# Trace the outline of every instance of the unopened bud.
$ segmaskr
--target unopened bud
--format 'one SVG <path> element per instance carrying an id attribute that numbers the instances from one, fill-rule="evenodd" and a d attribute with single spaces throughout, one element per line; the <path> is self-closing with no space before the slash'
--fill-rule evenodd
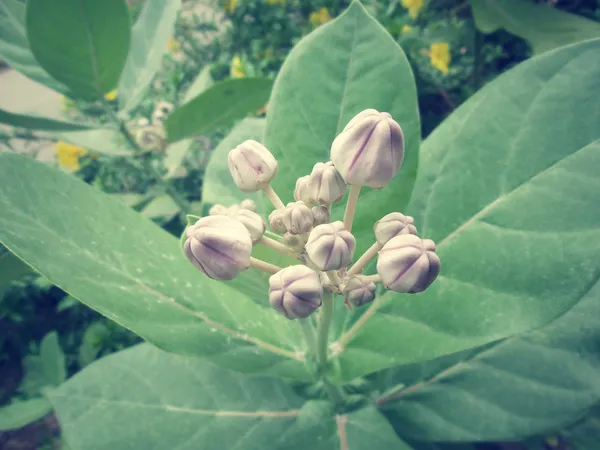
<path id="1" fill-rule="evenodd" d="M 283 243 L 289 247 L 295 250 L 299 250 L 303 248 L 306 243 L 305 235 L 298 234 L 294 234 L 287 232 L 283 235 Z"/>
<path id="2" fill-rule="evenodd" d="M 165 101 L 160 101 L 156 106 L 153 112 L 152 117 L 154 122 L 161 122 L 165 120 L 169 114 L 173 111 L 174 107 L 172 104 Z"/>
<path id="3" fill-rule="evenodd" d="M 266 229 L 266 225 L 262 218 L 256 213 L 246 209 L 238 208 L 228 215 L 236 220 L 240 221 L 243 224 L 250 234 L 253 243 L 255 243 L 262 238 L 264 234 Z"/>
<path id="4" fill-rule="evenodd" d="M 438 275 L 440 270 L 440 261 L 435 251 L 435 243 L 428 239 L 422 239 L 412 234 L 400 234 L 393 238 L 385 244 L 379 254 L 377 265 L 377 271 L 386 288 L 400 293 L 416 293 L 424 291 L 435 279 Z"/>
<path id="5" fill-rule="evenodd" d="M 259 190 L 270 183 L 277 173 L 278 164 L 273 155 L 261 144 L 253 140 L 248 140 L 229 152 L 228 159 L 229 170 L 237 187 L 244 192 L 254 192 Z"/>
<path id="6" fill-rule="evenodd" d="M 148 125 L 136 129 L 134 133 L 136 143 L 138 144 L 140 148 L 146 151 L 154 151 L 161 150 L 166 146 L 165 134 L 162 126 Z"/>
<path id="7" fill-rule="evenodd" d="M 315 311 L 321 305 L 322 301 L 323 290 L 319 276 L 315 271 L 303 265 L 295 265 L 283 269 L 269 278 L 269 300 L 273 308 L 289 319 L 303 318 L 307 317 Z"/>
<path id="8" fill-rule="evenodd" d="M 308 176 L 301 177 L 297 180 L 294 192 L 294 199 L 297 201 L 302 201 L 308 206 L 313 205 L 314 201 L 309 194 L 310 188 L 309 183 L 310 185 L 310 175 L 306 175 Z"/>
<path id="9" fill-rule="evenodd" d="M 313 226 L 313 218 L 311 210 L 301 201 L 288 203 L 288 204 L 285 208 L 281 217 L 284 224 L 287 230 L 288 231 L 293 234 L 299 234 L 309 232 Z"/>
<path id="10" fill-rule="evenodd" d="M 372 187 L 378 189 L 386 185 L 400 169 L 404 155 L 404 140 L 403 133 L 398 123 L 394 121 L 389 113 L 368 109 L 355 116 L 335 139 L 331 148 L 331 160 L 347 184 Z"/>
<path id="11" fill-rule="evenodd" d="M 380 245 L 384 245 L 392 238 L 400 234 L 410 234 L 417 235 L 417 231 L 414 225 L 414 219 L 410 216 L 406 216 L 398 212 L 395 212 L 388 214 L 374 224 L 374 231 L 377 241 Z"/>
<path id="12" fill-rule="evenodd" d="M 329 224 L 323 224 L 314 228 L 310 234 L 306 247 L 306 251 L 311 259 L 319 269 L 326 271 L 339 269 L 347 266 L 351 263 L 356 246 L 355 239 L 352 234 L 345 229 L 344 224 L 340 221 Z"/>
<path id="13" fill-rule="evenodd" d="M 214 204 L 209 210 L 209 215 L 213 216 L 216 215 L 227 215 L 228 209 L 226 206 L 219 204 Z"/>
<path id="14" fill-rule="evenodd" d="M 234 278 L 242 271 L 249 267 L 252 248 L 252 241 L 249 233 L 242 223 L 229 217 L 218 215 L 203 217 L 193 225 L 188 227 L 185 232 L 187 237 L 184 244 L 184 254 L 195 267 L 211 278 L 222 280 L 230 280 Z"/>
<path id="15" fill-rule="evenodd" d="M 240 203 L 240 207 L 244 209 L 251 210 L 249 211 L 257 212 L 257 208 L 256 204 L 253 200 L 249 199 L 245 199 Z"/>
<path id="16" fill-rule="evenodd" d="M 271 212 L 268 217 L 271 230 L 277 233 L 285 233 L 287 230 L 283 222 L 282 218 L 283 214 L 283 210 L 278 210 L 276 209 Z"/>
<path id="17" fill-rule="evenodd" d="M 311 210 L 314 220 L 313 222 L 315 227 L 322 224 L 328 223 L 330 219 L 330 212 L 328 207 L 323 205 L 312 207 Z"/>
<path id="18" fill-rule="evenodd" d="M 308 192 L 309 197 L 319 204 L 324 205 L 329 205 L 340 200 L 344 195 L 346 191 L 346 183 L 331 161 L 326 163 L 319 162 L 313 167 L 308 184 Z"/>
<path id="19" fill-rule="evenodd" d="M 376 286 L 374 282 L 361 275 L 357 275 L 350 278 L 346 283 L 343 291 L 346 301 L 351 303 L 358 307 L 373 301 L 376 293 Z"/>

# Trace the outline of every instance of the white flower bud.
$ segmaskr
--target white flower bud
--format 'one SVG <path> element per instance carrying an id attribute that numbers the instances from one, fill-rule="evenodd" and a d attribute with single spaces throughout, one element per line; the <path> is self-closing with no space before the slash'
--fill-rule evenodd
<path id="1" fill-rule="evenodd" d="M 313 199 L 315 203 L 323 205 L 329 205 L 340 200 L 344 195 L 346 191 L 346 183 L 331 161 L 326 163 L 319 162 L 314 166 L 309 179 L 307 183 L 308 187 L 308 194 L 309 198 Z"/>
<path id="2" fill-rule="evenodd" d="M 398 123 L 394 121 L 389 113 L 379 112 L 373 109 L 368 109 L 355 116 L 335 139 L 331 148 L 331 160 L 347 184 L 372 187 L 378 189 L 388 184 L 391 179 L 400 169 L 404 155 L 404 140 L 403 133 Z"/>
<path id="3" fill-rule="evenodd" d="M 310 175 L 306 175 L 308 176 L 301 177 L 297 180 L 294 192 L 294 199 L 297 201 L 302 201 L 308 206 L 312 205 L 315 201 L 309 195 L 310 186 L 309 188 L 310 179 Z"/>
<path id="4" fill-rule="evenodd" d="M 299 234 L 309 232 L 313 226 L 313 218 L 311 210 L 301 201 L 289 203 L 283 211 L 281 218 L 287 230 L 288 231 L 293 234 Z"/>
<path id="5" fill-rule="evenodd" d="M 384 245 L 391 239 L 397 235 L 402 234 L 410 234 L 417 235 L 417 231 L 414 225 L 414 219 L 410 216 L 406 216 L 398 212 L 395 212 L 388 214 L 374 224 L 374 231 L 377 241 L 380 245 Z"/>
<path id="6" fill-rule="evenodd" d="M 289 247 L 295 250 L 299 250 L 303 248 L 306 243 L 306 240 L 303 235 L 298 235 L 287 232 L 283 235 L 283 243 Z"/>
<path id="7" fill-rule="evenodd" d="M 226 206 L 219 204 L 214 204 L 209 210 L 209 215 L 213 216 L 216 215 L 227 215 L 228 209 Z"/>
<path id="8" fill-rule="evenodd" d="M 361 275 L 357 275 L 350 278 L 346 283 L 344 287 L 343 292 L 346 301 L 351 303 L 358 307 L 370 302 L 375 298 L 376 290 L 376 286 L 374 282 Z"/>
<path id="9" fill-rule="evenodd" d="M 320 205 L 318 206 L 314 206 L 311 210 L 314 219 L 313 221 L 314 227 L 322 224 L 328 223 L 330 219 L 330 212 L 327 206 Z"/>
<path id="10" fill-rule="evenodd" d="M 339 269 L 347 266 L 351 263 L 356 246 L 355 239 L 352 234 L 345 229 L 344 224 L 340 221 L 329 224 L 323 224 L 314 228 L 310 234 L 306 247 L 306 251 L 311 259 L 319 269 L 326 271 Z"/>
<path id="11" fill-rule="evenodd" d="M 386 288 L 400 293 L 415 293 L 424 291 L 435 279 L 438 275 L 440 270 L 440 261 L 435 251 L 435 243 L 428 239 L 422 239 L 412 234 L 400 234 L 393 238 L 385 244 L 379 253 L 377 265 L 377 271 Z"/>
<path id="12" fill-rule="evenodd" d="M 304 318 L 309 316 L 321 305 L 322 301 L 323 290 L 320 279 L 317 273 L 311 269 L 303 265 L 295 265 L 283 269 L 269 278 L 269 300 L 273 308 L 289 319 Z"/>
<path id="13" fill-rule="evenodd" d="M 245 199 L 240 203 L 240 207 L 244 209 L 251 210 L 249 211 L 257 212 L 257 208 L 256 204 L 253 200 L 249 199 Z"/>
<path id="14" fill-rule="evenodd" d="M 228 159 L 229 170 L 237 187 L 243 192 L 254 192 L 259 190 L 270 183 L 277 173 L 278 164 L 273 155 L 261 144 L 253 140 L 248 140 L 229 152 Z"/>
<path id="15" fill-rule="evenodd" d="M 243 208 L 239 208 L 232 211 L 229 215 L 232 218 L 239 221 L 243 224 L 250 234 L 253 243 L 255 243 L 262 238 L 264 234 L 266 229 L 266 225 L 262 218 L 256 213 L 252 211 Z"/>
<path id="16" fill-rule="evenodd" d="M 276 209 L 271 212 L 268 217 L 271 230 L 277 233 L 285 233 L 287 230 L 282 220 L 283 212 L 282 210 L 278 210 Z"/>
<path id="17" fill-rule="evenodd" d="M 247 269 L 250 265 L 250 259 L 252 248 L 252 241 L 249 233 L 242 223 L 227 216 L 204 216 L 193 225 L 188 227 L 185 232 L 187 237 L 184 244 L 184 254 L 195 267 L 211 278 L 222 280 L 230 280 L 234 278 L 243 270 Z"/>

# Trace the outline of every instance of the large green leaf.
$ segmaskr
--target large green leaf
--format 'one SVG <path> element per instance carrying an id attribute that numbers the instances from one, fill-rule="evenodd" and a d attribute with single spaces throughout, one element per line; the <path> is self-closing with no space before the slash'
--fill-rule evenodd
<path id="1" fill-rule="evenodd" d="M 542 3 L 535 3 L 530 0 L 471 0 L 472 10 L 477 27 L 484 33 L 490 33 L 502 28 L 528 41 L 532 46 L 535 53 L 539 53 L 584 40 L 600 37 L 600 23 L 572 14 L 567 13 Z"/>
<path id="2" fill-rule="evenodd" d="M 0 3 L 0 58 L 7 62 L 11 67 L 33 80 L 43 84 L 50 88 L 60 92 L 66 92 L 68 88 L 56 80 L 40 67 L 32 53 L 27 39 L 25 25 L 25 4 L 17 0 L 3 0 Z"/>
<path id="3" fill-rule="evenodd" d="M 47 415 L 52 410 L 52 406 L 46 398 L 34 398 L 24 401 L 14 402 L 6 406 L 0 408 L 0 431 L 13 430 L 21 428 Z"/>
<path id="4" fill-rule="evenodd" d="M 360 3 L 355 2 L 339 18 L 319 28 L 301 41 L 289 54 L 277 78 L 269 104 L 265 143 L 279 161 L 279 172 L 272 185 L 285 202 L 291 201 L 296 179 L 309 173 L 316 162 L 329 160 L 331 142 L 352 117 L 364 109 L 373 108 L 391 113 L 403 128 L 406 142 L 406 154 L 402 169 L 389 186 L 381 190 L 363 189 L 353 229 L 357 242 L 357 255 L 374 243 L 373 223 L 389 212 L 402 210 L 407 204 L 416 174 L 420 136 L 420 125 L 415 84 L 410 66 L 404 53 L 388 33 L 368 14 Z M 341 217 L 345 203 L 341 202 L 333 207 L 333 216 Z"/>
<path id="5" fill-rule="evenodd" d="M 0 123 L 6 124 L 15 127 L 37 130 L 58 131 L 86 130 L 92 127 L 90 125 L 82 124 L 32 115 L 12 113 L 6 110 L 0 109 Z"/>
<path id="6" fill-rule="evenodd" d="M 169 141 L 174 142 L 189 137 L 198 136 L 216 129 L 232 125 L 235 121 L 244 117 L 248 114 L 256 111 L 267 102 L 272 84 L 271 80 L 260 78 L 242 78 L 238 79 L 231 79 L 217 83 L 177 109 L 167 118 L 166 125 Z"/>
<path id="7" fill-rule="evenodd" d="M 59 139 L 84 148 L 94 152 L 117 156 L 127 156 L 133 153 L 128 144 L 125 138 L 118 130 L 109 128 L 100 128 L 82 131 L 76 131 L 57 133 L 56 135 Z"/>
<path id="8" fill-rule="evenodd" d="M 201 448 L 259 450 L 348 450 L 364 450 L 374 448 L 394 450 L 409 450 L 408 446 L 398 439 L 389 423 L 373 407 L 344 415 L 334 416 L 323 402 L 311 402 L 302 410 L 303 402 L 280 378 L 246 377 L 191 359 L 165 353 L 146 344 L 98 360 L 59 388 L 48 394 L 58 416 L 64 436 L 72 449 L 119 450 L 123 449 L 188 450 Z"/>
<path id="9" fill-rule="evenodd" d="M 125 205 L 75 178 L 23 156 L 10 153 L 0 153 L 0 211 L 0 241 L 53 283 L 96 310 L 166 350 L 210 359 L 213 363 L 241 371 L 270 373 L 301 379 L 311 379 L 304 366 L 304 348 L 299 327 L 270 310 L 259 307 L 247 296 L 219 282 L 209 279 L 196 270 L 183 256 L 177 239 Z"/>
<path id="10" fill-rule="evenodd" d="M 600 238 L 600 208 L 596 191 L 600 186 L 596 170 L 600 162 L 600 111 L 593 93 L 600 91 L 600 40 L 595 40 L 549 52 L 527 61 L 492 82 L 466 102 L 429 137 L 422 147 L 420 171 L 408 212 L 413 215 L 421 235 L 436 242 L 442 265 L 441 275 L 426 293 L 415 295 L 386 294 L 376 300 L 337 342 L 339 379 L 345 380 L 391 365 L 429 359 L 479 345 L 543 325 L 576 305 L 597 282 L 600 276 L 600 263 L 594 243 Z"/>
<path id="11" fill-rule="evenodd" d="M 124 0 L 52 0 L 28 0 L 26 13 L 27 37 L 35 58 L 44 69 L 57 80 L 67 85 L 74 94 L 87 99 L 98 99 L 116 87 L 128 53 L 130 38 L 130 21 L 128 8 Z"/>
<path id="12" fill-rule="evenodd" d="M 163 57 L 168 49 L 168 42 L 173 33 L 176 19 L 181 6 L 181 0 L 147 0 L 132 30 L 131 43 L 128 57 L 119 82 L 118 95 L 120 109 L 127 110 L 134 108 L 140 102 L 156 73 L 160 69 Z"/>

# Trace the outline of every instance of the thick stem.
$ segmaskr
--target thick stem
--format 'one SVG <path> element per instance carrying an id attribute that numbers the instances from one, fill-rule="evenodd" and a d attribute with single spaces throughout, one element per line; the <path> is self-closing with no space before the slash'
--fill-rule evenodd
<path id="1" fill-rule="evenodd" d="M 360 273 L 370 260 L 377 255 L 377 254 L 382 247 L 379 243 L 375 242 L 370 248 L 366 250 L 364 254 L 360 257 L 348 271 L 346 276 L 350 277 L 359 273 Z"/>
<path id="2" fill-rule="evenodd" d="M 346 230 L 351 231 L 356 208 L 361 188 L 361 186 L 357 185 L 351 185 L 350 188 L 345 212 L 343 220 L 344 226 Z"/>
<path id="3" fill-rule="evenodd" d="M 265 194 L 269 199 L 275 207 L 277 209 L 283 209 L 285 206 L 278 195 L 277 194 L 271 186 L 272 185 L 267 185 L 262 188 L 262 189 Z"/>
<path id="4" fill-rule="evenodd" d="M 314 326 L 310 318 L 298 319 L 303 332 L 307 345 L 309 353 L 314 357 L 316 356 L 317 340 L 315 331 Z"/>
<path id="5" fill-rule="evenodd" d="M 250 265 L 254 268 L 270 274 L 275 274 L 281 270 L 282 268 L 254 257 L 250 257 Z"/>
<path id="6" fill-rule="evenodd" d="M 339 287 L 341 283 L 341 281 L 337 273 L 337 271 L 333 270 L 326 272 L 328 277 L 334 286 Z"/>
<path id="7" fill-rule="evenodd" d="M 367 281 L 371 281 L 375 283 L 377 283 L 381 282 L 381 278 L 380 275 L 376 274 L 374 275 L 364 276 L 364 280 Z"/>
<path id="8" fill-rule="evenodd" d="M 323 303 L 321 307 L 318 319 L 317 340 L 317 362 L 321 373 L 324 373 L 327 365 L 328 359 L 329 332 L 333 316 L 333 308 L 334 304 L 333 297 L 333 293 L 329 291 L 325 291 L 323 297 Z"/>
<path id="9" fill-rule="evenodd" d="M 291 248 L 286 245 L 279 242 L 269 237 L 263 236 L 258 242 L 268 247 L 287 255 L 293 256 L 296 253 Z"/>

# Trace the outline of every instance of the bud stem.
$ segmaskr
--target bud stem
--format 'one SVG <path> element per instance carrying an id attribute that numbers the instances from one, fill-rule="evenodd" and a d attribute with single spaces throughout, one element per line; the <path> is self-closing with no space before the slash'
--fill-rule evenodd
<path id="1" fill-rule="evenodd" d="M 382 281 L 380 275 L 376 274 L 374 275 L 365 276 L 364 279 L 366 281 L 371 281 L 375 283 L 379 283 Z"/>
<path id="2" fill-rule="evenodd" d="M 344 226 L 346 230 L 351 231 L 356 208 L 357 203 L 361 189 L 361 185 L 351 185 L 350 188 L 345 212 L 343 220 Z"/>
<path id="3" fill-rule="evenodd" d="M 278 195 L 277 194 L 271 186 L 270 183 L 262 188 L 263 191 L 275 207 L 277 209 L 281 209 L 285 208 L 285 206 Z"/>
<path id="4" fill-rule="evenodd" d="M 360 257 L 348 271 L 346 276 L 350 277 L 357 274 L 361 272 L 371 259 L 376 256 L 379 251 L 383 247 L 379 243 L 375 242 L 370 248 L 366 250 L 364 254 Z"/>
<path id="5" fill-rule="evenodd" d="M 335 270 L 331 270 L 326 272 L 331 282 L 337 287 L 339 287 L 341 283 L 341 281 L 336 271 Z"/>
<path id="6" fill-rule="evenodd" d="M 302 329 L 307 345 L 310 354 L 314 357 L 316 356 L 317 342 L 314 326 L 311 317 L 303 318 L 298 320 Z"/>
<path id="7" fill-rule="evenodd" d="M 295 252 L 289 247 L 275 240 L 265 236 L 264 236 L 257 242 L 259 242 L 267 247 L 271 248 L 275 250 L 290 256 L 295 256 Z"/>
<path id="8" fill-rule="evenodd" d="M 250 256 L 250 265 L 254 268 L 262 271 L 266 273 L 275 274 L 283 269 L 278 266 L 272 264 Z"/>
<path id="9" fill-rule="evenodd" d="M 325 291 L 323 295 L 323 303 L 318 316 L 317 343 L 317 362 L 322 373 L 325 371 L 327 365 L 328 357 L 329 331 L 333 316 L 333 308 L 334 304 L 333 299 L 333 292 Z"/>

